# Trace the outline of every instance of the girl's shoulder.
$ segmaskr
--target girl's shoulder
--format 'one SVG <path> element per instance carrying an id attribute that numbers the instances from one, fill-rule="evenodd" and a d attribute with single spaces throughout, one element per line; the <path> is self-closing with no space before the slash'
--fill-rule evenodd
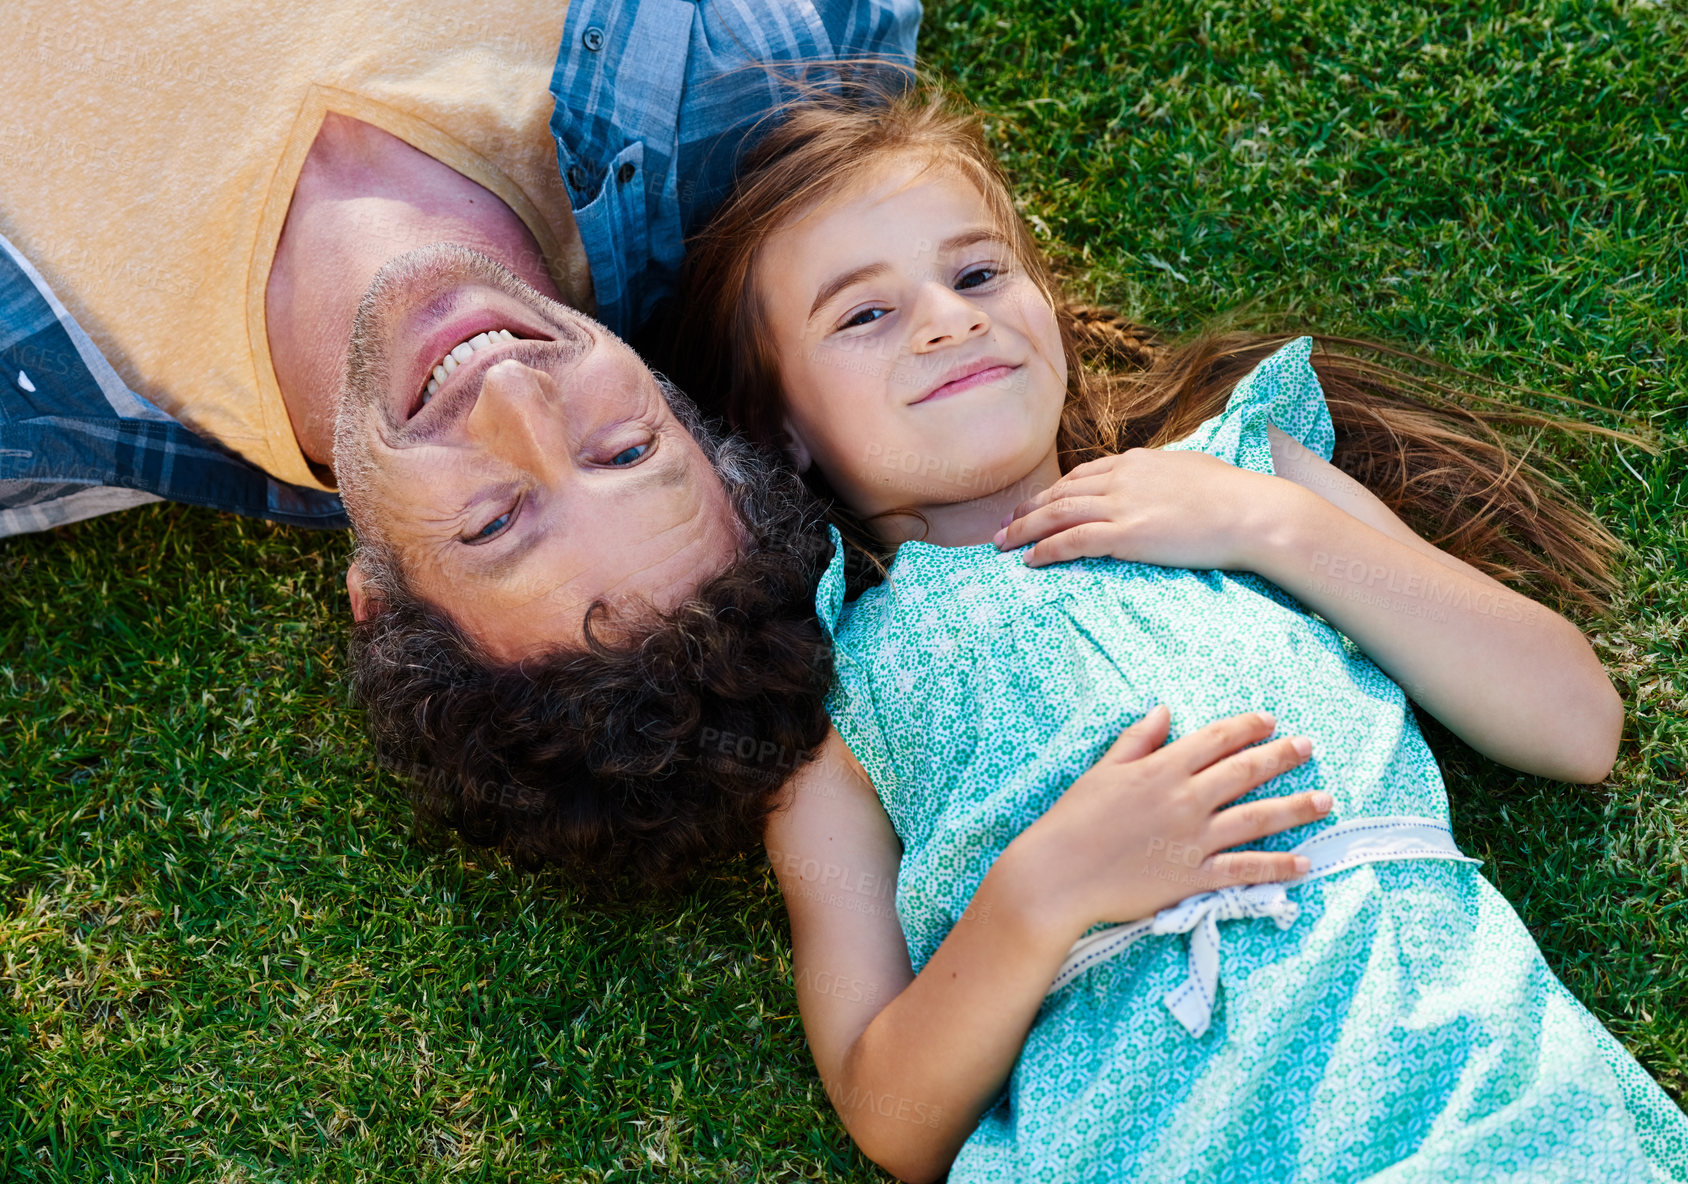
<path id="1" fill-rule="evenodd" d="M 815 607 L 819 620 L 837 645 L 848 649 L 864 635 L 871 636 L 877 631 L 862 628 L 871 620 L 882 628 L 891 614 L 918 614 L 934 596 L 942 600 L 942 586 L 955 583 L 957 572 L 947 552 L 973 550 L 968 548 L 939 548 L 907 543 L 897 549 L 884 581 L 866 589 L 854 599 L 848 597 L 845 543 L 836 526 L 828 526 L 834 552 L 817 588 Z"/>
<path id="2" fill-rule="evenodd" d="M 1021 551 L 1003 552 L 991 543 L 953 547 L 914 542 L 902 543 L 890 564 L 886 579 L 852 599 L 848 598 L 841 537 L 831 528 L 835 553 L 817 588 L 816 613 L 838 650 L 849 658 L 941 634 L 958 640 L 996 622 L 1002 614 L 1071 595 L 1069 585 L 1096 562 L 1084 559 L 1044 569 L 1025 566 Z"/>
<path id="3" fill-rule="evenodd" d="M 1313 338 L 1304 336 L 1291 341 L 1266 358 L 1236 384 L 1225 408 L 1183 439 L 1164 446 L 1169 449 L 1204 451 L 1239 467 L 1267 473 L 1274 473 L 1267 427 L 1273 425 L 1328 461 L 1332 456 L 1335 441 L 1334 428 L 1324 393 L 1311 361 Z"/>
<path id="4" fill-rule="evenodd" d="M 837 527 L 831 525 L 827 527 L 832 546 L 832 556 L 818 584 L 815 597 L 815 608 L 820 623 L 835 642 L 842 623 L 846 602 L 845 543 Z"/>

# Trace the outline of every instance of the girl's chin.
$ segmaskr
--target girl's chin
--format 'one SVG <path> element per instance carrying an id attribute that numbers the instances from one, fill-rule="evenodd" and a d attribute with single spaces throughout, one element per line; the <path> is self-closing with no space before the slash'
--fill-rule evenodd
<path id="1" fill-rule="evenodd" d="M 981 463 L 959 458 L 970 453 L 922 453 L 912 449 L 903 451 L 887 448 L 885 454 L 890 474 L 883 470 L 864 475 L 858 487 L 866 496 L 846 499 L 856 507 L 869 506 L 868 515 L 896 508 L 953 506 L 1016 491 L 1019 501 L 1034 494 L 1042 458 L 991 456 Z M 906 457 L 907 468 L 899 467 Z"/>

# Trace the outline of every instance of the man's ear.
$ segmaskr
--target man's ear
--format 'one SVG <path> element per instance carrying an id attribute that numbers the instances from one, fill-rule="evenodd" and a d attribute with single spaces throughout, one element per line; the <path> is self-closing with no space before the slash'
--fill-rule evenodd
<path id="1" fill-rule="evenodd" d="M 372 619 L 382 611 L 382 605 L 367 588 L 367 575 L 355 560 L 349 567 L 346 576 L 346 584 L 354 620 L 360 624 Z"/>
<path id="2" fill-rule="evenodd" d="M 788 417 L 782 423 L 782 448 L 798 473 L 804 473 L 812 464 L 812 456 Z"/>

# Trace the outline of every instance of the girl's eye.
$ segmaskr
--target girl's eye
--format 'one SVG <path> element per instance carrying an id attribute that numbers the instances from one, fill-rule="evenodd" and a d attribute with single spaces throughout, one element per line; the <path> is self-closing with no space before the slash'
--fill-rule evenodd
<path id="1" fill-rule="evenodd" d="M 648 450 L 649 444 L 639 444 L 627 448 L 615 455 L 609 463 L 613 466 L 623 466 L 632 464 L 641 458 Z"/>
<path id="2" fill-rule="evenodd" d="M 880 308 L 865 308 L 852 315 L 839 325 L 840 329 L 856 327 L 870 323 L 886 315 L 888 310 Z"/>
<path id="3" fill-rule="evenodd" d="M 999 270 L 993 266 L 970 268 L 957 281 L 956 286 L 957 290 L 964 290 L 980 286 L 997 277 Z"/>

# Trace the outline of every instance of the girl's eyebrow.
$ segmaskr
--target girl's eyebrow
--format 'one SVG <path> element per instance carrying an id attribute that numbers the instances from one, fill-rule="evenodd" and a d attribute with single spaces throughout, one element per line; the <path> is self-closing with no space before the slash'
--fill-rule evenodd
<path id="1" fill-rule="evenodd" d="M 872 278 L 890 269 L 888 264 L 881 262 L 862 266 L 836 276 L 821 287 L 808 313 L 808 319 L 812 320 L 819 310 L 842 291 L 859 282 Z M 984 241 L 1004 241 L 1004 236 L 992 226 L 978 226 L 962 231 L 943 240 L 938 246 L 936 253 L 940 255 L 963 249 Z"/>
<path id="2" fill-rule="evenodd" d="M 862 266 L 836 276 L 821 287 L 809 311 L 808 319 L 812 320 L 817 311 L 842 291 L 861 281 L 872 278 L 889 270 L 889 265 L 882 262 Z"/>
<path id="3" fill-rule="evenodd" d="M 938 245 L 938 253 L 944 254 L 963 249 L 981 242 L 992 240 L 1005 243 L 1005 236 L 996 229 L 988 226 L 979 226 L 961 232 L 946 239 Z"/>

